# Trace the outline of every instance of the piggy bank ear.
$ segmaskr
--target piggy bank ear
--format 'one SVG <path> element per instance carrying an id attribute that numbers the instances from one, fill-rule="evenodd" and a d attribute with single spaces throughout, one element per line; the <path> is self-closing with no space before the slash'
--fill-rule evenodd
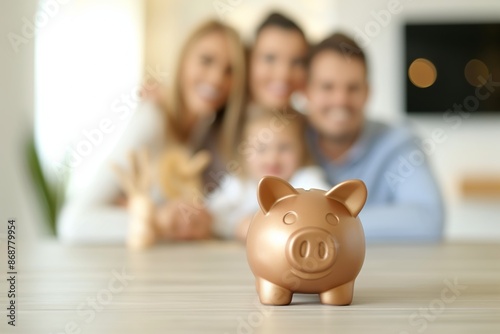
<path id="1" fill-rule="evenodd" d="M 291 186 L 288 182 L 280 178 L 272 176 L 266 176 L 261 179 L 259 183 L 257 192 L 258 200 L 260 207 L 265 215 L 277 201 L 284 198 L 289 196 L 298 194 L 297 190 Z"/>
<path id="2" fill-rule="evenodd" d="M 330 198 L 342 203 L 346 207 L 353 217 L 357 217 L 364 205 L 366 201 L 367 197 L 367 189 L 363 181 L 359 180 L 349 180 L 339 184 L 335 186 L 327 192 L 325 194 L 326 197 Z"/>

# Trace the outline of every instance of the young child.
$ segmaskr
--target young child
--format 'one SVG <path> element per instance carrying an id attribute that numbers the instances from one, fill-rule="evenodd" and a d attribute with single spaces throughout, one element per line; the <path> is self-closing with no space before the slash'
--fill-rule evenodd
<path id="1" fill-rule="evenodd" d="M 320 168 L 311 164 L 311 160 L 304 140 L 306 123 L 304 116 L 292 110 L 285 112 L 280 112 L 263 109 L 254 105 L 249 107 L 246 113 L 246 123 L 243 130 L 243 139 L 238 149 L 241 167 L 237 173 L 227 174 L 219 188 L 207 198 L 207 206 L 213 218 L 213 235 L 223 238 L 237 238 L 241 240 L 245 240 L 248 227 L 253 216 L 259 209 L 256 192 L 258 183 L 263 176 L 270 175 L 277 176 L 290 182 L 294 187 L 307 189 L 314 188 L 326 190 L 330 188 Z"/>

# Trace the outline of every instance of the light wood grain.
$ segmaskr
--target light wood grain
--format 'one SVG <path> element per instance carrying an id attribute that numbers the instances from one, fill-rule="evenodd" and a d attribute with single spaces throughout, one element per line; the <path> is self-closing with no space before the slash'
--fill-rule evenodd
<path id="1" fill-rule="evenodd" d="M 356 282 L 354 301 L 351 306 L 338 307 L 321 305 L 316 295 L 295 295 L 291 306 L 273 307 L 260 305 L 254 287 L 254 279 L 247 265 L 244 247 L 240 244 L 212 241 L 206 242 L 163 245 L 144 252 L 135 253 L 118 246 L 109 247 L 103 246 L 69 247 L 51 241 L 33 245 L 21 245 L 18 250 L 19 276 L 18 319 L 16 328 L 7 327 L 4 315 L 0 326 L 2 333 L 64 333 L 65 325 L 74 322 L 82 333 L 344 333 L 500 333 L 500 244 L 396 245 L 391 246 L 369 245 L 364 267 Z M 124 269 L 129 274 L 134 276 L 120 292 L 108 293 L 110 280 L 114 277 L 113 270 L 120 272 Z M 98 297 L 111 298 L 110 302 L 98 303 L 102 310 L 93 312 L 86 299 Z M 444 295 L 448 302 L 443 301 L 443 292 L 447 287 L 446 280 L 465 286 L 457 294 L 447 290 Z M 6 305 L 6 283 L 3 279 L 0 285 L 0 304 Z"/>

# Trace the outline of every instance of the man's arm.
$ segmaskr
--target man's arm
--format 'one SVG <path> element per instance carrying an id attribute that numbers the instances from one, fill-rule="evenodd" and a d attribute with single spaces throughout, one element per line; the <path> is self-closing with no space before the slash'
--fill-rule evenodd
<path id="1" fill-rule="evenodd" d="M 393 192 L 392 201 L 385 204 L 366 206 L 359 215 L 363 224 L 366 236 L 368 241 L 440 241 L 443 235 L 444 211 L 442 199 L 439 188 L 433 176 L 427 161 L 417 146 L 412 142 L 408 142 L 399 150 L 394 151 L 387 161 L 387 168 L 384 172 L 384 175 L 380 175 L 381 181 L 380 186 L 386 186 Z M 401 157 L 410 163 L 412 168 L 404 169 Z M 420 161 L 409 158 L 418 156 L 424 157 Z M 401 173 L 402 168 L 406 173 Z"/>

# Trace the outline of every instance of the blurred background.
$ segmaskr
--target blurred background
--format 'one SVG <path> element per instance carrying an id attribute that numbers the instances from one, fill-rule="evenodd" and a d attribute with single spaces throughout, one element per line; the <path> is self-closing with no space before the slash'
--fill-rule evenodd
<path id="1" fill-rule="evenodd" d="M 278 10 L 295 19 L 305 31 L 311 43 L 317 42 L 333 31 L 340 30 L 353 36 L 368 54 L 371 97 L 367 111 L 368 117 L 394 123 L 409 118 L 423 141 L 419 144 L 428 155 L 442 189 L 447 205 L 446 240 L 500 240 L 500 84 L 493 84 L 500 81 L 500 2 L 495 0 L 371 0 L 308 0 L 280 1 L 249 0 L 181 1 L 153 0 L 0 0 L 0 118 L 1 141 L 0 206 L 3 218 L 16 217 L 25 236 L 50 235 L 68 178 L 72 179 L 70 191 L 77 191 L 91 179 L 95 169 L 117 141 L 139 101 L 140 84 L 144 82 L 161 82 L 168 77 L 179 46 L 192 28 L 205 18 L 214 17 L 233 25 L 250 45 L 256 27 L 269 11 Z M 477 97 L 476 88 L 484 86 L 491 94 L 482 100 Z M 449 112 L 463 104 L 463 117 L 450 118 Z M 493 81 L 488 87 L 471 79 L 480 75 Z M 442 133 L 442 142 L 437 143 L 432 140 L 435 131 Z"/>

